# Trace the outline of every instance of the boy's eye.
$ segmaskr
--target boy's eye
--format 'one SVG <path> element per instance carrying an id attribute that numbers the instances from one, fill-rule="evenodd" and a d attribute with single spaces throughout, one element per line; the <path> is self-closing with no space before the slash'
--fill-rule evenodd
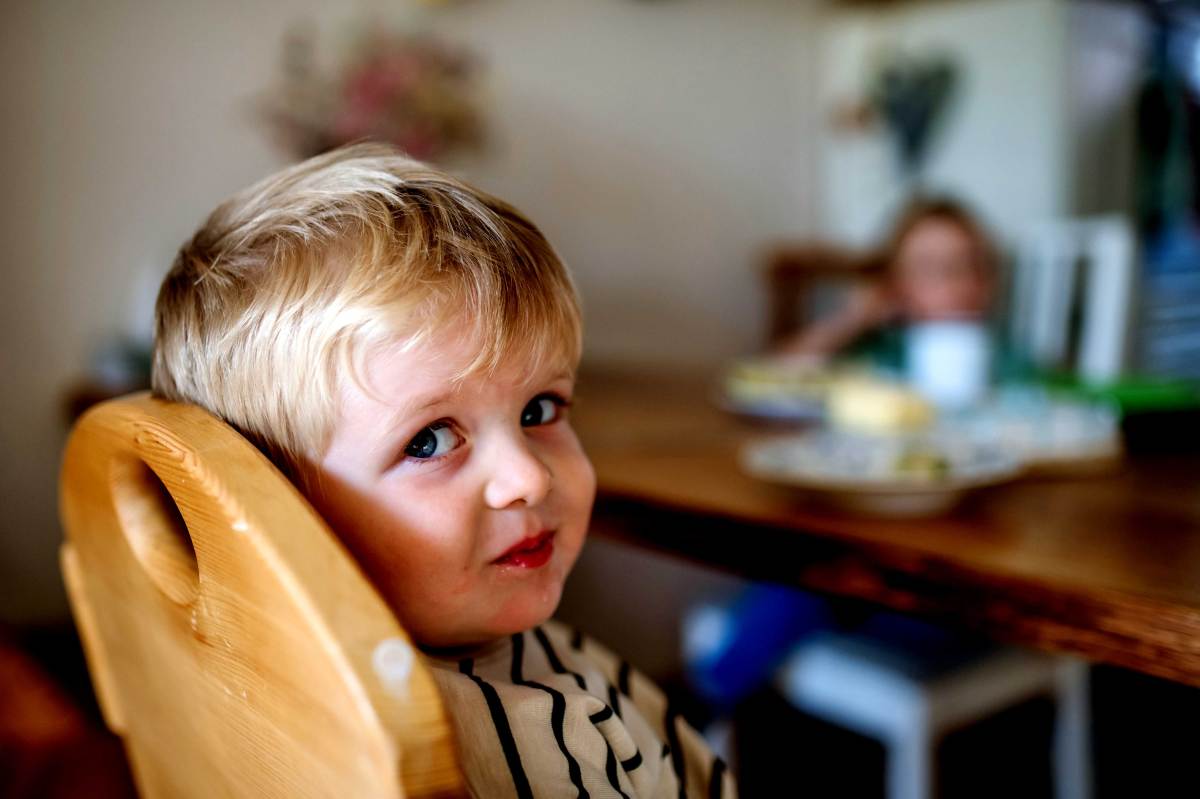
<path id="1" fill-rule="evenodd" d="M 436 423 L 423 429 L 409 442 L 404 451 L 406 456 L 419 459 L 429 459 L 447 454 L 460 444 L 461 440 L 457 433 L 446 423 Z"/>
<path id="2" fill-rule="evenodd" d="M 530 427 L 548 424 L 557 420 L 561 414 L 565 401 L 558 397 L 543 395 L 532 399 L 524 408 L 521 415 L 521 426 Z"/>

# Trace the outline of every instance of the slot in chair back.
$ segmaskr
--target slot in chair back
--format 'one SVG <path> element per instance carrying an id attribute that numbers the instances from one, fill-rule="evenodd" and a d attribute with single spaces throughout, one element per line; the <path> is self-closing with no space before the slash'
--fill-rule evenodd
<path id="1" fill-rule="evenodd" d="M 1019 249 L 1015 279 L 1011 326 L 1013 337 L 1041 368 L 1073 370 L 1090 383 L 1105 383 L 1117 380 L 1128 365 L 1134 327 L 1134 307 L 1138 290 L 1136 236 L 1129 222 L 1119 215 L 1049 222 L 1037 227 Z"/>
<path id="2" fill-rule="evenodd" d="M 396 619 L 325 524 L 294 486 L 246 438 L 200 407 L 161 401 L 143 393 L 104 403 L 84 414 L 71 433 L 62 463 L 60 511 L 66 532 L 60 563 L 106 723 L 123 738 L 141 795 L 148 797 L 465 797 L 452 734 L 433 680 Z"/>

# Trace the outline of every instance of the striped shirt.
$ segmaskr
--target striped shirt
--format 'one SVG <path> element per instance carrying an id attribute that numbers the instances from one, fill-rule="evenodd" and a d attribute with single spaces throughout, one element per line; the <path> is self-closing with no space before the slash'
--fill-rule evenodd
<path id="1" fill-rule="evenodd" d="M 453 660 L 426 654 L 459 742 L 463 768 L 471 794 L 478 799 L 558 799 L 562 797 L 644 799 L 736 799 L 734 779 L 722 761 L 713 755 L 700 735 L 674 712 L 657 685 L 599 644 L 553 621 Z"/>

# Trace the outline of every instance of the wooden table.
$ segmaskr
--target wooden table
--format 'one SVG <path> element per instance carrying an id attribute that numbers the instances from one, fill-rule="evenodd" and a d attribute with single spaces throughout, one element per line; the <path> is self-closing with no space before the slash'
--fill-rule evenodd
<path id="1" fill-rule="evenodd" d="M 851 516 L 809 504 L 795 494 L 741 474 L 736 463 L 737 446 L 762 432 L 719 412 L 712 401 L 714 383 L 703 376 L 665 378 L 661 375 L 584 371 L 572 416 L 598 473 L 597 529 L 647 547 L 670 552 L 734 573 L 858 599 L 959 624 L 1000 640 L 1081 656 L 1200 686 L 1200 458 L 1133 460 L 1112 473 L 1085 478 L 1029 479 L 982 492 L 949 516 L 926 520 L 885 520 Z"/>

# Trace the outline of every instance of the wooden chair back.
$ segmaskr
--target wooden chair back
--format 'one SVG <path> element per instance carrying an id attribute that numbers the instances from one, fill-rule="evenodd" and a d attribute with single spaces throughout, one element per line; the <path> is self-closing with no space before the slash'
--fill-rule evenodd
<path id="1" fill-rule="evenodd" d="M 817 243 L 777 246 L 767 255 L 764 278 L 768 296 L 768 319 L 767 346 L 773 345 L 796 333 L 807 320 L 807 312 L 811 311 L 811 297 L 815 290 L 823 284 L 849 284 L 882 278 L 885 270 L 884 254 L 877 252 L 860 252 L 836 246 Z"/>
<path id="2" fill-rule="evenodd" d="M 200 407 L 164 402 L 142 392 L 105 403 L 84 414 L 71 433 L 62 463 L 60 509 L 66 533 L 60 562 L 106 723 L 123 738 L 141 795 L 148 797 L 465 797 L 452 733 L 433 680 L 394 616 L 323 521 L 288 480 L 243 436 Z"/>

